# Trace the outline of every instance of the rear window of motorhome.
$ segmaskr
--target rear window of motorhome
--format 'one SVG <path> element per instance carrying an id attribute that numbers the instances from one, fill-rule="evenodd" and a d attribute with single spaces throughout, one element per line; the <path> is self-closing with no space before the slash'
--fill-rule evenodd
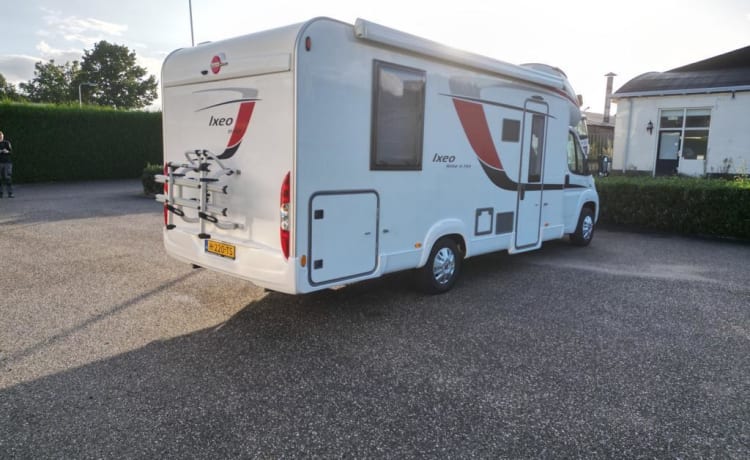
<path id="1" fill-rule="evenodd" d="M 426 76 L 425 71 L 374 60 L 374 70 L 373 107 L 371 153 L 371 170 L 420 170 L 422 166 L 422 153 Z"/>

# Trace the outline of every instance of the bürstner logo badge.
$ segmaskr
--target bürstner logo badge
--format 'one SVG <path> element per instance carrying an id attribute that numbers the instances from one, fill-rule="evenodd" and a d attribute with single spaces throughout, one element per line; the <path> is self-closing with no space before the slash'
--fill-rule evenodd
<path id="1" fill-rule="evenodd" d="M 211 60 L 210 67 L 213 74 L 218 74 L 223 66 L 227 65 L 226 57 L 224 53 L 221 53 L 214 56 Z"/>

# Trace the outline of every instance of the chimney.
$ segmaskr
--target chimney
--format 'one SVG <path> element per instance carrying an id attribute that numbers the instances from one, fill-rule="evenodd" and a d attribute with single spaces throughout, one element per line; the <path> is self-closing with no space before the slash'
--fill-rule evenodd
<path id="1" fill-rule="evenodd" d="M 603 118 L 603 123 L 609 123 L 610 121 L 611 98 L 613 85 L 613 78 L 617 75 L 611 72 L 605 75 L 607 78 L 605 98 L 605 104 Z"/>

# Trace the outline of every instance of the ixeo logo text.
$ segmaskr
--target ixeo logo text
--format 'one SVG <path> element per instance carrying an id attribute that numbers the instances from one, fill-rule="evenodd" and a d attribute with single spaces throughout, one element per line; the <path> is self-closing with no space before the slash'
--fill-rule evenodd
<path id="1" fill-rule="evenodd" d="M 441 155 L 436 153 L 434 156 L 432 161 L 435 163 L 454 163 L 456 159 L 457 158 L 453 155 Z"/>
<path id="2" fill-rule="evenodd" d="M 217 158 L 224 159 L 232 157 L 238 150 L 247 132 L 256 103 L 260 100 L 256 89 L 231 87 L 227 88 L 197 91 L 193 94 L 197 96 L 224 96 L 223 100 L 198 109 L 196 112 L 213 111 L 220 108 L 223 112 L 234 106 L 238 108 L 235 116 L 223 116 L 209 113 L 208 124 L 209 128 L 225 128 L 229 136 L 223 152 Z M 230 93 L 232 97 L 226 97 L 226 93 Z M 241 97 L 236 97 L 238 92 Z"/>
<path id="3" fill-rule="evenodd" d="M 465 169 L 471 168 L 471 164 L 457 164 L 456 161 L 457 159 L 455 155 L 443 155 L 436 153 L 432 159 L 432 163 L 445 165 L 446 168 L 450 168 Z"/>
<path id="4" fill-rule="evenodd" d="M 208 125 L 213 127 L 214 126 L 228 127 L 233 125 L 235 119 L 231 117 L 221 117 L 217 118 L 212 115 L 211 114 Z"/>

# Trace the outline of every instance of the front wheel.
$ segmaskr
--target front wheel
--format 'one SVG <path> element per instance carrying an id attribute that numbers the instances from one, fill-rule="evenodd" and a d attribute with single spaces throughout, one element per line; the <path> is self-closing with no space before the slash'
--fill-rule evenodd
<path id="1" fill-rule="evenodd" d="M 592 209 L 588 207 L 582 208 L 577 227 L 574 233 L 570 235 L 571 242 L 577 246 L 588 246 L 593 238 L 594 232 L 594 213 Z"/>
<path id="2" fill-rule="evenodd" d="M 449 238 L 442 238 L 436 242 L 431 251 L 430 256 L 425 266 L 420 269 L 419 276 L 423 290 L 430 294 L 437 294 L 446 292 L 452 288 L 456 281 L 460 272 L 462 260 L 462 254 L 453 240 Z"/>

